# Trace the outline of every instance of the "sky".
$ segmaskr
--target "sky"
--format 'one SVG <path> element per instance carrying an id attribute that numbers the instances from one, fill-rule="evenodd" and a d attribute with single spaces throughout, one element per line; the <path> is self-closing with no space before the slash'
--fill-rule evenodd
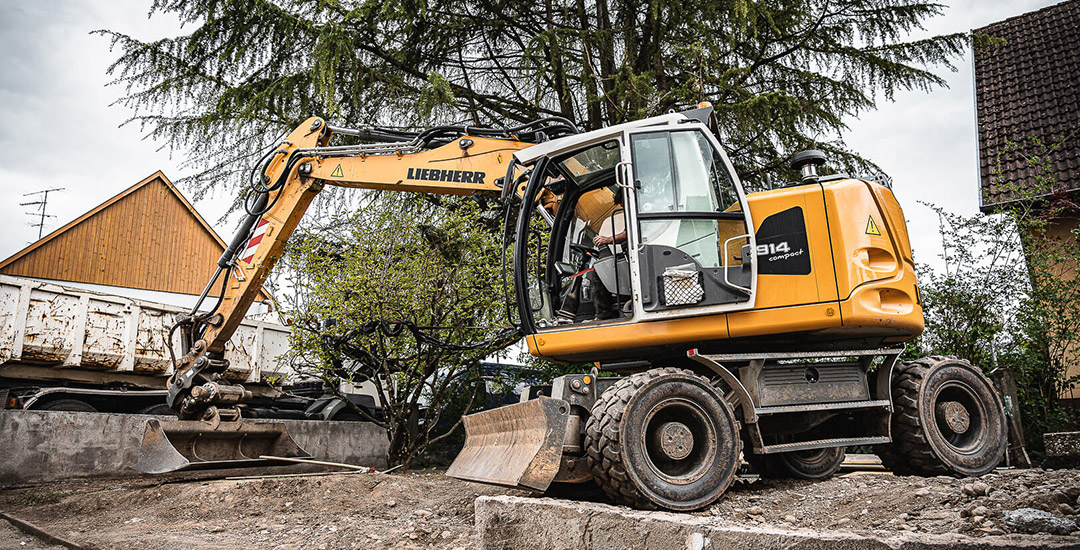
<path id="1" fill-rule="evenodd" d="M 137 125 L 122 125 L 133 113 L 113 103 L 124 91 L 111 85 L 107 69 L 116 56 L 106 37 L 89 34 L 96 29 L 111 29 L 146 40 L 178 33 L 180 24 L 166 14 L 147 19 L 149 0 L 34 0 L 0 0 L 0 91 L 0 258 L 6 258 L 37 239 L 32 217 L 26 214 L 34 208 L 19 205 L 37 199 L 23 195 L 60 186 L 66 190 L 49 195 L 45 233 L 57 228 L 160 169 L 174 182 L 189 173 L 181 168 L 184 152 L 163 150 L 161 144 L 145 139 Z M 877 109 L 847 120 L 849 129 L 842 137 L 850 147 L 877 163 L 893 179 L 894 191 L 905 212 L 917 262 L 936 265 L 941 248 L 936 215 L 918 201 L 932 202 L 957 213 L 972 214 L 978 211 L 978 177 L 971 52 L 957 62 L 957 73 L 940 67 L 934 71 L 946 79 L 949 87 L 928 92 L 897 92 L 892 103 L 882 99 Z M 1053 4 L 1059 0 L 942 0 L 948 6 L 942 16 L 926 21 L 926 32 L 911 37 L 966 31 Z M 219 192 L 194 204 L 226 241 L 233 231 L 237 218 L 220 222 L 232 199 Z"/>

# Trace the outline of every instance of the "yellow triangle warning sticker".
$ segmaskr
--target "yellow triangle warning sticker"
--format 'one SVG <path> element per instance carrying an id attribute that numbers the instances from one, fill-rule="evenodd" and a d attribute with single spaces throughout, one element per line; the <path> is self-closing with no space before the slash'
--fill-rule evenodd
<path id="1" fill-rule="evenodd" d="M 338 164 L 336 168 L 334 170 L 331 175 L 331 177 L 337 177 L 341 178 L 344 177 L 342 168 L 341 164 Z"/>
<path id="2" fill-rule="evenodd" d="M 878 226 L 875 222 L 872 216 L 869 215 L 865 231 L 865 234 L 876 236 L 882 236 Z"/>

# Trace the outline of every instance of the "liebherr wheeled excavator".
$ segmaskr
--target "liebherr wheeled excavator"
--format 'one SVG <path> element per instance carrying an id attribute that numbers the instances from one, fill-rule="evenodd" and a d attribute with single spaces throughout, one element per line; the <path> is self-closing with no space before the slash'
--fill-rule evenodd
<path id="1" fill-rule="evenodd" d="M 819 479 L 836 472 L 847 446 L 874 445 L 888 467 L 899 473 L 977 475 L 994 468 L 1006 452 L 1006 431 L 1001 401 L 982 372 L 962 359 L 939 357 L 899 363 L 903 345 L 924 330 L 920 296 L 903 214 L 889 187 L 860 179 L 816 174 L 825 157 L 817 151 L 801 151 L 790 160 L 802 179 L 780 188 L 747 194 L 709 124 L 710 106 L 581 133 L 567 120 L 550 118 L 515 128 L 438 127 L 416 135 L 386 130 L 337 128 L 316 117 L 304 122 L 256 167 L 246 220 L 217 264 L 221 291 L 216 309 L 193 313 L 178 325 L 186 343 L 169 383 L 169 401 L 183 420 L 147 426 L 141 470 L 148 471 L 256 463 L 260 457 L 304 454 L 279 428 L 241 420 L 245 391 L 222 358 L 223 349 L 312 199 L 324 186 L 488 196 L 505 206 L 507 254 L 502 288 L 531 354 L 555 361 L 595 364 L 591 373 L 564 376 L 523 392 L 519 403 L 465 417 L 466 444 L 448 471 L 449 476 L 541 492 L 595 484 L 616 503 L 681 510 L 698 509 L 716 500 L 733 482 L 742 454 L 759 473 Z M 330 144 L 335 135 L 363 144 Z"/>

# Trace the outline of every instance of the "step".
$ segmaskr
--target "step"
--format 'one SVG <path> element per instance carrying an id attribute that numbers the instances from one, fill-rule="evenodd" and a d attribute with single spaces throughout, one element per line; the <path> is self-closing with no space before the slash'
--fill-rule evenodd
<path id="1" fill-rule="evenodd" d="M 890 443 L 890 438 L 886 436 L 876 436 L 874 437 L 848 438 L 838 438 L 779 444 L 769 445 L 762 448 L 758 454 L 769 454 L 800 451 L 823 448 L 842 447 L 846 447 Z"/>
<path id="2" fill-rule="evenodd" d="M 816 411 L 861 409 L 872 408 L 881 408 L 888 409 L 891 405 L 889 400 L 872 400 L 870 401 L 856 401 L 829 403 L 794 405 L 763 407 L 755 408 L 755 413 L 759 416 Z"/>

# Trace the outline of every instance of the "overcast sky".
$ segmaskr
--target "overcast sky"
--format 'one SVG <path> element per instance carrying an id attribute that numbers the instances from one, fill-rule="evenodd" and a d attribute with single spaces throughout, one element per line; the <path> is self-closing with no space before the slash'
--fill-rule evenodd
<path id="1" fill-rule="evenodd" d="M 103 27 L 146 39 L 177 33 L 178 24 L 166 15 L 147 20 L 148 0 L 61 1 L 57 0 L 0 0 L 0 51 L 6 52 L 0 62 L 0 259 L 11 255 L 38 238 L 23 203 L 34 199 L 23 194 L 58 186 L 67 190 L 50 195 L 45 233 L 57 228 L 159 169 L 175 182 L 186 174 L 178 168 L 183 152 L 165 152 L 158 144 L 144 139 L 136 126 L 119 127 L 132 114 L 123 107 L 110 105 L 123 91 L 108 85 L 107 68 L 114 58 L 106 38 L 88 34 Z M 879 164 L 893 179 L 895 192 L 906 212 L 917 261 L 935 263 L 940 249 L 936 216 L 916 201 L 931 201 L 961 213 L 975 213 L 978 207 L 978 176 L 970 51 L 958 64 L 958 72 L 937 71 L 948 80 L 949 89 L 896 94 L 894 103 L 882 102 L 877 110 L 848 121 L 851 130 L 843 137 L 849 146 Z M 944 15 L 927 22 L 928 34 L 962 32 L 1052 4 L 1058 0 L 943 0 L 949 7 Z M 220 195 L 197 202 L 196 207 L 227 241 L 234 225 L 216 223 L 231 199 Z"/>

